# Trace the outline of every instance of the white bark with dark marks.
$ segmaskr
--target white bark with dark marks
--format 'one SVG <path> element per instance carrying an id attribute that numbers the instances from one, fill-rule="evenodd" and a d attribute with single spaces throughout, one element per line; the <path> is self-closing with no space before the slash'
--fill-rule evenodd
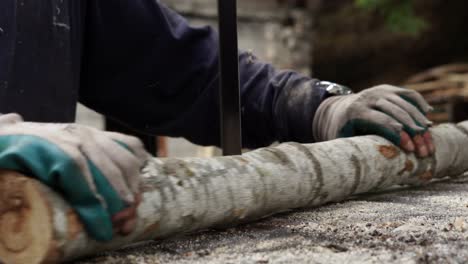
<path id="1" fill-rule="evenodd" d="M 129 237 L 118 237 L 106 244 L 97 243 L 87 236 L 73 212 L 59 196 L 47 188 L 29 179 L 21 179 L 22 183 L 12 183 L 24 192 L 15 191 L 14 199 L 20 199 L 22 206 L 0 209 L 0 258 L 14 262 L 27 259 L 28 263 L 35 263 L 68 260 L 124 246 L 135 242 L 161 238 L 211 227 L 219 227 L 254 220 L 276 213 L 298 208 L 311 207 L 345 199 L 351 195 L 389 187 L 396 184 L 424 184 L 435 178 L 460 175 L 468 170 L 468 122 L 457 125 L 442 125 L 432 130 L 437 151 L 434 157 L 421 160 L 402 152 L 386 140 L 375 136 L 359 137 L 305 145 L 294 143 L 286 143 L 276 147 L 259 149 L 240 156 L 209 158 L 159 159 L 150 159 L 142 172 L 144 183 L 143 201 L 138 210 L 138 224 L 136 229 Z M 17 250 L 7 246 L 1 237 L 16 237 L 19 241 L 28 239 L 31 243 Z M 41 232 L 34 231 L 34 217 L 49 220 Z M 6 191 L 0 198 L 0 205 L 14 196 Z M 19 182 L 18 176 L 2 177 L 5 182 Z M 16 222 L 16 227 L 21 226 L 22 232 L 12 233 L 11 229 Z M 4 221 L 6 214 L 16 221 Z M 0 181 L 0 191 L 6 185 Z"/>

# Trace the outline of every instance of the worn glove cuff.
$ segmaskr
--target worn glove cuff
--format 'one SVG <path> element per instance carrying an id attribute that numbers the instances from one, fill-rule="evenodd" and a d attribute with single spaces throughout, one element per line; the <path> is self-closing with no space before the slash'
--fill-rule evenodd
<path id="1" fill-rule="evenodd" d="M 334 107 L 332 105 L 340 101 L 344 100 L 349 96 L 343 95 L 345 96 L 333 96 L 328 98 L 321 103 L 318 108 L 314 116 L 312 124 L 312 131 L 315 142 L 327 141 L 333 139 L 330 135 L 329 131 L 333 130 L 337 131 L 337 129 L 332 126 L 336 126 L 336 123 L 329 121 L 334 119 L 332 116 L 334 111 Z"/>

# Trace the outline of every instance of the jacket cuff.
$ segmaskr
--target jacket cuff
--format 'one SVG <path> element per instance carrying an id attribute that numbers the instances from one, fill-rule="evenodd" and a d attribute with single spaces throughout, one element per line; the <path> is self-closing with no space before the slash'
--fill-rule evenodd
<path id="1" fill-rule="evenodd" d="M 315 114 L 320 105 L 329 95 L 325 88 L 315 85 L 320 81 L 316 79 L 308 79 L 285 86 L 276 106 L 275 113 L 280 123 L 278 139 L 282 142 L 287 141 L 291 141 L 303 143 L 310 143 L 315 142 L 313 135 L 312 125 Z"/>

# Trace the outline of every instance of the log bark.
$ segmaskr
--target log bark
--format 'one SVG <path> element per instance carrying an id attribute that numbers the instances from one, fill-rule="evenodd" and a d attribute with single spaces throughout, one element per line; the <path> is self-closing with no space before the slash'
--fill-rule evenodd
<path id="1" fill-rule="evenodd" d="M 254 220 L 276 213 L 298 208 L 311 207 L 345 199 L 352 195 L 385 188 L 397 184 L 425 184 L 436 178 L 460 175 L 468 170 L 468 121 L 457 125 L 449 124 L 438 126 L 432 130 L 437 151 L 434 157 L 423 159 L 418 159 L 401 151 L 385 139 L 374 136 L 359 137 L 306 145 L 287 143 L 274 147 L 256 150 L 240 156 L 209 158 L 150 159 L 142 171 L 143 185 L 143 201 L 138 210 L 138 222 L 136 230 L 128 237 L 117 237 L 109 243 L 98 243 L 87 236 L 74 212 L 58 194 L 32 179 L 19 176 L 11 172 L 3 172 L 0 178 L 0 259 L 7 263 L 50 263 L 70 260 L 108 250 L 116 249 L 135 242 L 162 238 L 212 227 L 221 227 Z"/>

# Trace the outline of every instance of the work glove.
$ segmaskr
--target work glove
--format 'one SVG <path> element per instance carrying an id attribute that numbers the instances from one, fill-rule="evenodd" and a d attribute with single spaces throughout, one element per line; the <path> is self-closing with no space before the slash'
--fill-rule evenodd
<path id="1" fill-rule="evenodd" d="M 133 229 L 136 219 L 136 206 L 139 201 L 139 171 L 145 161 L 149 156 L 139 139 L 121 134 L 102 131 L 92 128 L 75 124 L 56 124 L 23 122 L 21 117 L 16 114 L 0 115 L 0 168 L 14 170 L 36 178 L 63 195 L 65 199 L 75 210 L 90 236 L 100 241 L 107 241 L 112 239 L 114 230 L 122 234 L 128 233 Z"/>
<path id="2" fill-rule="evenodd" d="M 427 119 L 425 114 L 432 109 L 420 94 L 412 90 L 386 85 L 380 85 L 355 94 L 331 97 L 322 102 L 317 111 L 314 117 L 313 126 L 313 135 L 316 141 L 324 141 L 344 137 L 373 134 L 381 136 L 411 152 L 416 150 L 420 156 L 426 156 L 434 152 L 434 148 L 430 135 L 427 131 L 432 122 Z"/>

